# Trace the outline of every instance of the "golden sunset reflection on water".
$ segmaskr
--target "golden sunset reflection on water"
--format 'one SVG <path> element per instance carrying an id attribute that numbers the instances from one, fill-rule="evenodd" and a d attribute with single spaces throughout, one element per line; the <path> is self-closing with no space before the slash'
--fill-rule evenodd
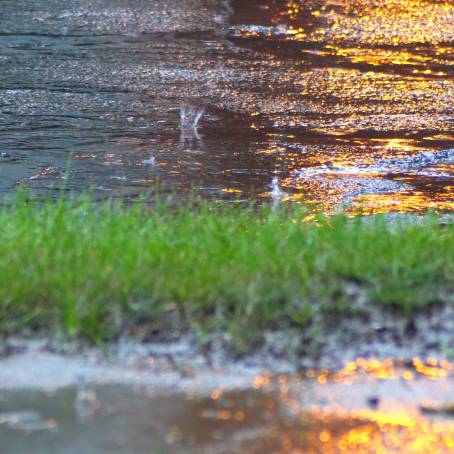
<path id="1" fill-rule="evenodd" d="M 454 367 L 450 362 L 433 358 L 425 360 L 414 358 L 410 361 L 386 359 L 358 358 L 336 372 L 325 370 L 309 370 L 297 378 L 283 375 L 277 377 L 257 376 L 254 382 L 254 389 L 269 392 L 274 383 L 278 390 L 277 395 L 278 404 L 274 407 L 268 403 L 266 407 L 277 421 L 259 434 L 263 442 L 244 444 L 244 452 L 257 453 L 266 446 L 274 453 L 302 453 L 306 454 L 325 453 L 408 453 L 421 454 L 431 452 L 442 454 L 454 452 L 454 421 L 448 413 L 435 410 L 442 407 L 439 401 L 453 395 L 453 383 L 449 380 Z M 423 408 L 431 408 L 433 415 L 429 415 Z M 248 421 L 247 411 L 244 420 Z"/>
<path id="2" fill-rule="evenodd" d="M 292 437 L 284 437 L 283 449 L 275 452 L 312 454 L 319 453 L 349 453 L 372 454 L 376 453 L 387 454 L 395 453 L 424 454 L 431 452 L 438 454 L 447 454 L 454 451 L 454 422 L 431 422 L 417 413 L 404 410 L 400 410 L 393 413 L 368 411 L 357 411 L 349 413 L 313 412 L 302 416 L 307 431 L 301 437 L 297 445 Z"/>
<path id="3" fill-rule="evenodd" d="M 390 213 L 391 212 L 416 213 L 415 212 L 423 213 L 428 210 L 438 211 L 441 212 L 454 210 L 454 186 L 443 186 L 443 192 L 434 194 L 433 192 L 426 193 L 422 191 L 402 191 L 386 194 L 373 194 L 360 196 L 355 199 L 350 211 L 353 213 L 360 213 L 366 215 Z"/>
<path id="4" fill-rule="evenodd" d="M 336 212 L 347 207 L 349 212 L 368 214 L 395 212 L 420 213 L 430 210 L 445 212 L 454 210 L 454 140 L 452 133 L 454 122 L 452 107 L 454 99 L 454 3 L 449 0 L 432 1 L 422 0 L 321 0 L 269 2 L 265 8 L 269 27 L 240 27 L 240 35 L 267 56 L 269 70 L 279 68 L 281 82 L 292 88 L 286 91 L 276 88 L 258 99 L 242 93 L 254 106 L 254 111 L 268 116 L 274 127 L 288 135 L 279 142 L 276 134 L 258 153 L 275 157 L 274 170 L 288 196 L 285 200 L 301 202 L 328 212 Z"/>
<path id="5" fill-rule="evenodd" d="M 305 28 L 298 26 L 299 15 L 310 7 L 310 13 L 315 19 L 322 18 L 324 27 L 316 28 L 307 36 L 312 39 L 325 41 L 327 34 L 334 41 L 338 42 L 360 40 L 364 43 L 377 45 L 382 44 L 439 44 L 448 43 L 452 40 L 453 6 L 451 1 L 403 0 L 376 0 L 365 2 L 358 0 L 330 0 L 323 2 L 288 1 L 285 8 L 280 11 L 280 15 L 288 18 L 291 28 L 303 34 Z"/>
<path id="6" fill-rule="evenodd" d="M 181 439 L 185 438 L 185 430 L 197 435 L 192 444 L 201 452 L 220 453 L 277 453 L 281 454 L 356 453 L 373 454 L 377 453 L 446 454 L 454 451 L 454 366 L 450 361 L 438 358 L 413 358 L 402 360 L 360 357 L 347 363 L 340 370 L 308 369 L 296 374 L 259 374 L 252 380 L 250 389 L 235 391 L 219 388 L 213 389 L 207 399 L 189 398 L 189 415 L 178 429 Z"/>

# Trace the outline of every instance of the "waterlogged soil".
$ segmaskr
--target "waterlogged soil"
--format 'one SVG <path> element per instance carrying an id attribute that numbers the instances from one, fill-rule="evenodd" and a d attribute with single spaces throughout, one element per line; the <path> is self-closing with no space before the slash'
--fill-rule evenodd
<path id="1" fill-rule="evenodd" d="M 233 0 L 136 0 L 127 2 L 116 0 L 3 0 L 0 21 L 0 194 L 12 193 L 20 183 L 38 193 L 57 196 L 71 155 L 68 191 L 92 190 L 99 197 L 132 198 L 143 192 L 153 192 L 159 180 L 162 190 L 184 192 L 193 188 L 208 197 L 231 199 L 257 197 L 266 200 L 273 196 L 269 183 L 277 177 L 279 199 L 301 201 L 327 211 L 346 209 L 367 212 L 420 212 L 429 209 L 452 212 L 454 151 L 453 122 L 454 75 L 453 42 L 454 9 L 450 0 L 433 2 L 390 0 L 341 1 Z"/>

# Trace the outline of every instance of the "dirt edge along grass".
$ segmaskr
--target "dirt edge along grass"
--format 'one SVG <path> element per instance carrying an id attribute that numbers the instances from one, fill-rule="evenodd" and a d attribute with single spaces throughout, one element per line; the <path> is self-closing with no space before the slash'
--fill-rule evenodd
<path id="1" fill-rule="evenodd" d="M 22 194 L 0 209 L 0 331 L 2 335 L 42 333 L 100 341 L 109 340 L 126 333 L 141 336 L 167 335 L 176 336 L 189 329 L 203 335 L 218 332 L 227 333 L 242 346 L 257 342 L 264 330 L 289 327 L 305 329 L 351 316 L 358 312 L 387 307 L 408 316 L 437 303 L 449 302 L 454 286 L 454 227 L 449 225 L 442 227 L 436 215 L 429 215 L 417 222 L 399 221 L 391 222 L 383 217 L 356 218 L 320 216 L 311 222 L 304 221 L 307 213 L 299 206 L 276 209 L 268 207 L 240 207 L 200 201 L 190 204 L 159 201 L 151 208 L 140 202 L 128 207 L 111 201 L 94 204 L 88 197 L 37 203 Z"/>

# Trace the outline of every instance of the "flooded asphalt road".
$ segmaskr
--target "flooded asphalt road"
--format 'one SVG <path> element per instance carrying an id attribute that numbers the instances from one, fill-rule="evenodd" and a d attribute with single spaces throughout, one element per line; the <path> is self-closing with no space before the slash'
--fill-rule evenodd
<path id="1" fill-rule="evenodd" d="M 332 212 L 346 207 L 371 213 L 397 211 L 418 213 L 428 208 L 452 212 L 454 196 L 454 142 L 453 123 L 454 73 L 454 7 L 452 1 L 394 0 L 229 1 L 213 0 L 77 0 L 73 1 L 3 0 L 0 26 L 0 194 L 12 193 L 20 183 L 40 194 L 58 194 L 69 157 L 73 155 L 68 190 L 90 190 L 101 197 L 131 198 L 154 189 L 158 180 L 165 191 L 196 189 L 206 196 L 220 198 L 270 198 L 270 182 L 276 176 L 287 200 L 301 201 Z M 196 129 L 190 117 L 181 128 L 180 109 L 202 115 Z"/>
<path id="2" fill-rule="evenodd" d="M 444 361 L 430 360 L 426 363 L 416 359 L 408 364 L 390 360 L 372 360 L 358 359 L 337 372 L 311 371 L 297 375 L 258 375 L 252 379 L 249 390 L 228 390 L 207 387 L 204 394 L 185 391 L 163 394 L 146 387 L 93 386 L 87 385 L 41 391 L 0 392 L 0 430 L 1 452 L 5 454 L 98 453 L 242 453 L 368 453 L 443 454 L 452 453 L 454 448 L 453 389 L 452 365 Z"/>

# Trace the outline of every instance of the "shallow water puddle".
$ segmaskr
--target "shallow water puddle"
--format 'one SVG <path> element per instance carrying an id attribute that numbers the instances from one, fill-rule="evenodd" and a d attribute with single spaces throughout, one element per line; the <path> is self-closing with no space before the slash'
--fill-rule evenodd
<path id="1" fill-rule="evenodd" d="M 42 392 L 26 391 L 4 392 L 0 395 L 0 438 L 3 453 L 77 453 L 127 452 L 134 453 L 177 453 L 192 452 L 221 453 L 339 453 L 344 452 L 367 453 L 450 453 L 454 448 L 454 382 L 451 376 L 453 368 L 449 362 L 432 360 L 426 362 L 416 359 L 409 363 L 389 360 L 358 359 L 336 372 L 310 370 L 300 374 L 271 376 L 257 375 L 248 390 L 232 391 L 215 388 L 207 395 L 200 391 L 170 393 L 142 387 L 132 388 L 113 386 L 81 387 Z"/>

